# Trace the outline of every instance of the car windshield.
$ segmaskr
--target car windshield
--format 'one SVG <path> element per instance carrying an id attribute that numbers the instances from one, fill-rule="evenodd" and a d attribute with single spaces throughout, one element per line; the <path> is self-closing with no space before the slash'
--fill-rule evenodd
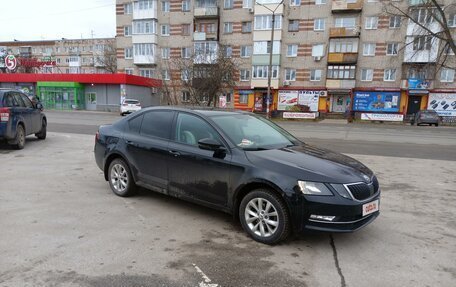
<path id="1" fill-rule="evenodd" d="M 300 142 L 286 131 L 265 119 L 246 114 L 231 114 L 229 115 L 213 115 L 211 118 L 237 146 L 245 150 L 260 150 L 273 149 L 293 146 L 298 144 Z"/>
<path id="2" fill-rule="evenodd" d="M 140 102 L 136 100 L 125 100 L 124 103 L 129 104 L 137 104 Z"/>

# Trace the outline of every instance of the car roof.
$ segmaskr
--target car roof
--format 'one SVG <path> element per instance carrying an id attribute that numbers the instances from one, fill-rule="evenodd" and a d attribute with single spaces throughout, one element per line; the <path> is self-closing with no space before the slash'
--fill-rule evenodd
<path id="1" fill-rule="evenodd" d="M 152 110 L 158 110 L 162 109 L 167 110 L 181 111 L 185 111 L 193 113 L 211 117 L 211 116 L 224 115 L 247 114 L 252 114 L 244 111 L 227 108 L 222 109 L 222 108 L 207 107 L 197 106 L 186 107 L 172 106 L 155 106 L 153 107 L 149 107 L 145 109 L 143 109 L 143 111 Z"/>

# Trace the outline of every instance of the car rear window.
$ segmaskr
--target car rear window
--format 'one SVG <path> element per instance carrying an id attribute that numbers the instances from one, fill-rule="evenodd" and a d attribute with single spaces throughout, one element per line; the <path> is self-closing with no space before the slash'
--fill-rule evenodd
<path id="1" fill-rule="evenodd" d="M 136 100 L 125 100 L 124 103 L 131 104 L 137 104 L 140 102 Z"/>
<path id="2" fill-rule="evenodd" d="M 2 102 L 2 106 L 5 107 L 12 107 L 17 106 L 19 105 L 15 104 L 14 99 L 12 96 L 13 95 L 8 94 L 4 94 Z"/>

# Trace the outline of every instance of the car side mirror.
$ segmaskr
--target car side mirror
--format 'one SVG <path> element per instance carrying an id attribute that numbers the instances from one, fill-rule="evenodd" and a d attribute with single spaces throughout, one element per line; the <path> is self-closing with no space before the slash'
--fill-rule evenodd
<path id="1" fill-rule="evenodd" d="M 43 105 L 40 103 L 38 103 L 35 105 L 36 109 L 42 110 L 43 109 Z"/>
<path id="2" fill-rule="evenodd" d="M 200 140 L 199 139 L 198 144 L 199 148 L 205 150 L 217 151 L 218 150 L 222 147 L 222 144 L 216 140 L 211 138 L 204 138 Z"/>

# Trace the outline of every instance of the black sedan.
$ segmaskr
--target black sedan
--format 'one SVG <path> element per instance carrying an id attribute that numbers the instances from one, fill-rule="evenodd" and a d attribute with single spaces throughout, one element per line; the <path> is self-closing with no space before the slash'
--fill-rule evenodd
<path id="1" fill-rule="evenodd" d="M 273 244 L 285 239 L 292 231 L 298 232 L 309 230 L 336 232 L 352 232 L 373 221 L 379 214 L 380 188 L 377 180 L 372 171 L 361 163 L 349 157 L 303 143 L 270 121 L 250 113 L 234 111 L 194 110 L 165 107 L 145 109 L 118 121 L 112 125 L 101 126 L 97 132 L 94 152 L 97 163 L 115 195 L 128 196 L 135 194 L 138 186 L 224 211 L 238 217 L 245 231 L 258 242 Z"/>

